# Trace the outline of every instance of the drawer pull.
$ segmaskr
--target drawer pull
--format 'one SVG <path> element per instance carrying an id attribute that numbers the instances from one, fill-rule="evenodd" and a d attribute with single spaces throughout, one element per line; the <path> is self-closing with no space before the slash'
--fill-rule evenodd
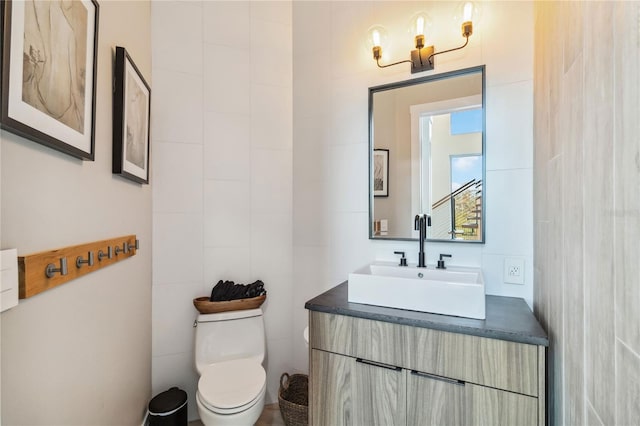
<path id="1" fill-rule="evenodd" d="M 397 371 L 401 371 L 402 369 L 401 367 L 395 366 L 390 365 L 372 361 L 365 360 L 357 357 L 356 362 L 360 363 L 377 367 L 380 367 L 388 369 Z"/>
<path id="2" fill-rule="evenodd" d="M 465 386 L 465 382 L 460 380 L 452 379 L 426 373 L 420 372 L 412 369 L 411 374 L 416 376 L 423 377 L 448 383 L 460 386 Z"/>

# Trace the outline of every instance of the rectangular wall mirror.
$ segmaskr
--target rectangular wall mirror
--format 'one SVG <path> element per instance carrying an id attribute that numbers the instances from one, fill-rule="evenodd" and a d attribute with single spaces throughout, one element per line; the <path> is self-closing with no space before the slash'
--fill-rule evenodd
<path id="1" fill-rule="evenodd" d="M 427 230 L 428 241 L 483 243 L 485 239 L 485 227 L 486 215 L 484 191 L 485 169 L 485 66 L 481 66 L 369 88 L 369 143 L 370 239 L 418 240 L 418 231 L 414 230 L 414 215 L 426 213 L 431 216 L 431 225 Z"/>

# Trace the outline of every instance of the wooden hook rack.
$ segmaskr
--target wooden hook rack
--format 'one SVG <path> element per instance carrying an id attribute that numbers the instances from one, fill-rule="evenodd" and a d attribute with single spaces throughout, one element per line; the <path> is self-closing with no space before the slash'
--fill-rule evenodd
<path id="1" fill-rule="evenodd" d="M 51 250 L 18 257 L 19 271 L 19 298 L 24 299 L 55 287 L 74 279 L 135 255 L 139 247 L 139 243 L 134 234 L 120 237 Z"/>

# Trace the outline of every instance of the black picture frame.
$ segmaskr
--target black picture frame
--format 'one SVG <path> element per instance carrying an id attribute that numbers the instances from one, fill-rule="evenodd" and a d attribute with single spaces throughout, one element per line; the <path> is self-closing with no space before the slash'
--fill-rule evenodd
<path id="1" fill-rule="evenodd" d="M 113 173 L 142 184 L 149 184 L 150 136 L 150 123 L 151 89 L 136 65 L 124 47 L 117 46 L 115 54 L 115 85 L 113 105 Z"/>
<path id="2" fill-rule="evenodd" d="M 389 149 L 373 149 L 373 160 L 372 167 L 373 191 L 374 197 L 389 197 Z"/>
<path id="3" fill-rule="evenodd" d="M 0 110 L 0 126 L 7 131 L 82 160 L 94 161 L 98 33 L 99 29 L 99 6 L 96 0 L 86 0 L 66 4 L 64 8 L 60 2 L 20 1 L 3 0 L 0 4 L 0 32 L 2 36 L 0 66 L 2 74 Z M 58 43 L 47 43 L 52 37 L 54 27 Z M 42 18 L 47 18 L 47 27 L 38 25 Z"/>

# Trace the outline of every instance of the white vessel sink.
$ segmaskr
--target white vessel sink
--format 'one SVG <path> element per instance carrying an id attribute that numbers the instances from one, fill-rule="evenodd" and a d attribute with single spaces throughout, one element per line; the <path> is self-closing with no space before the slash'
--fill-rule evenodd
<path id="1" fill-rule="evenodd" d="M 478 319 L 485 319 L 485 288 L 481 268 L 448 267 L 442 271 L 431 266 L 427 268 L 418 268 L 414 265 L 400 267 L 395 262 L 375 262 L 349 274 L 348 302 L 365 304 Z"/>

